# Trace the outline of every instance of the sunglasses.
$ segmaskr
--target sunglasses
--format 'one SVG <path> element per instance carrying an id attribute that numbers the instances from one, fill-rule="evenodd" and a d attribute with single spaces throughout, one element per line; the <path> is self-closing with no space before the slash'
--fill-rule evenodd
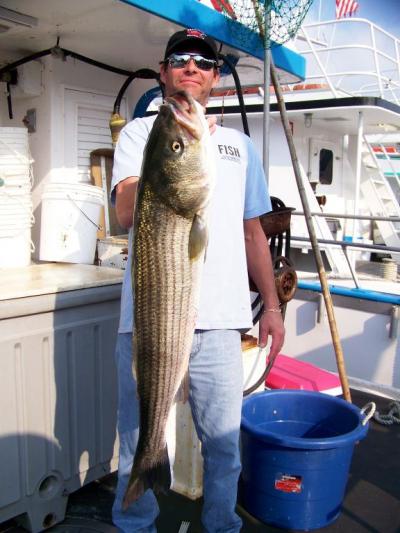
<path id="1" fill-rule="evenodd" d="M 171 68 L 178 69 L 184 68 L 192 58 L 197 68 L 204 71 L 209 71 L 217 66 L 217 61 L 212 59 L 205 58 L 201 55 L 192 53 L 175 53 L 177 54 L 172 54 L 163 62 L 169 64 Z"/>

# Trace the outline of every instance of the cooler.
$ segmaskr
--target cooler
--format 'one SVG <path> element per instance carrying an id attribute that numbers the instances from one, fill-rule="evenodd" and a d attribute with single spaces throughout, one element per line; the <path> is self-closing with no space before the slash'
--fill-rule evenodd
<path id="1" fill-rule="evenodd" d="M 342 395 L 342 389 L 338 375 L 305 362 L 282 354 L 279 354 L 276 358 L 273 366 L 265 382 L 267 388 L 272 389 L 293 389 L 322 392 L 334 396 Z"/>

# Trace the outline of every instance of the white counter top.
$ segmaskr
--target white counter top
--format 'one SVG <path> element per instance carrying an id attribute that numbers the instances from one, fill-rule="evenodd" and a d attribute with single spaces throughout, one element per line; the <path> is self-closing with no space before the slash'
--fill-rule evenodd
<path id="1" fill-rule="evenodd" d="M 0 301 L 49 294 L 53 294 L 67 291 L 118 284 L 122 282 L 124 272 L 118 269 L 81 264 L 59 263 L 45 263 L 41 264 L 34 264 L 27 267 L 13 268 L 8 269 L 0 268 Z"/>

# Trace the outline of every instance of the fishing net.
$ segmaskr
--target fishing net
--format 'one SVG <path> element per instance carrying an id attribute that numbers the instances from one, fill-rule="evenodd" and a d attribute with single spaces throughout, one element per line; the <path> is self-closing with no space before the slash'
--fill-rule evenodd
<path id="1" fill-rule="evenodd" d="M 217 0 L 220 5 L 220 9 L 226 16 L 230 20 L 238 22 L 247 28 L 255 32 L 260 34 L 264 41 L 264 45 L 269 48 L 273 44 L 282 44 L 288 41 L 294 37 L 303 21 L 313 1 L 314 0 L 231 0 L 228 2 L 225 0 Z M 247 35 L 246 32 L 241 33 L 236 23 L 232 29 L 238 38 L 245 40 Z"/>

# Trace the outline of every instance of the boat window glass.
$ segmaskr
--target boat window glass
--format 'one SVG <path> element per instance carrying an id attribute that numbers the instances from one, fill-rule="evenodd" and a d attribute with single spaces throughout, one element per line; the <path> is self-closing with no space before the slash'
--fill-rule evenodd
<path id="1" fill-rule="evenodd" d="M 326 149 L 320 149 L 319 166 L 319 180 L 321 184 L 328 185 L 332 184 L 333 172 L 333 159 L 334 155 L 332 150 Z"/>

